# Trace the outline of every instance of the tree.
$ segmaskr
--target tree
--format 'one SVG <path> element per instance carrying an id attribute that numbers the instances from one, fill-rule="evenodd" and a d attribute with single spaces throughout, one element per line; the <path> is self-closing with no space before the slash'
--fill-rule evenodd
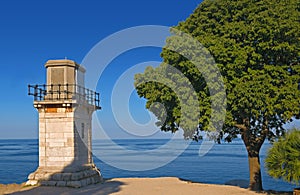
<path id="1" fill-rule="evenodd" d="M 186 20 L 181 22 L 171 30 L 175 34 L 166 40 L 166 45 L 161 54 L 163 62 L 159 67 L 155 68 L 148 67 L 144 73 L 135 75 L 135 84 L 138 95 L 147 99 L 146 108 L 155 114 L 158 120 L 157 125 L 164 131 L 176 132 L 179 128 L 183 128 L 185 138 L 192 138 L 197 140 L 200 136 L 199 131 L 208 131 L 212 128 L 219 128 L 217 141 L 224 140 L 229 142 L 240 134 L 248 153 L 250 177 L 250 189 L 261 192 L 262 188 L 259 154 L 260 149 L 266 138 L 271 140 L 286 133 L 283 126 L 286 122 L 294 120 L 294 116 L 300 115 L 300 91 L 298 87 L 300 80 L 300 13 L 300 5 L 298 0 L 285 1 L 281 0 L 207 0 L 202 2 Z M 212 70 L 205 76 L 205 70 L 199 71 L 194 63 L 201 63 L 201 58 L 192 62 L 186 56 L 193 56 L 196 49 L 183 41 L 179 41 L 177 35 L 181 32 L 187 33 L 202 44 L 212 55 L 221 73 L 226 90 L 226 97 L 227 101 L 225 123 L 220 126 L 211 126 L 209 122 L 213 116 L 212 102 L 216 102 L 220 85 L 209 84 L 206 80 L 207 75 L 214 75 L 209 80 L 215 80 L 216 76 Z M 198 124 L 196 128 L 181 121 L 182 115 L 180 111 L 185 105 L 180 104 L 180 99 L 176 94 L 185 94 L 187 100 L 190 93 L 185 92 L 184 82 L 177 78 L 179 74 L 171 76 L 168 70 L 168 65 L 173 67 L 184 75 L 192 85 L 198 99 L 198 105 L 190 107 L 190 111 L 197 110 Z M 156 82 L 148 77 L 171 77 L 178 82 L 176 90 L 163 82 Z M 209 69 L 211 64 L 207 62 L 205 68 Z M 215 89 L 218 93 L 210 93 L 211 89 Z M 186 114 L 186 115 L 194 118 L 195 114 Z M 219 101 L 221 105 L 226 101 Z M 215 115 L 215 118 L 222 117 Z"/>
<path id="2" fill-rule="evenodd" d="M 300 130 L 294 129 L 289 132 L 282 138 L 275 142 L 272 146 L 268 151 L 267 156 L 265 160 L 266 165 L 269 175 L 275 178 L 280 178 L 288 182 L 294 183 L 299 185 L 300 183 Z"/>

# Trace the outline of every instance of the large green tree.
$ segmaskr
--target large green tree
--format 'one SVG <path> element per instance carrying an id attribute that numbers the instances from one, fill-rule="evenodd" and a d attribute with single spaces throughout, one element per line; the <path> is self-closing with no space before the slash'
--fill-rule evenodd
<path id="1" fill-rule="evenodd" d="M 135 78 L 138 95 L 147 99 L 146 107 L 156 115 L 158 120 L 157 124 L 162 130 L 176 132 L 180 127 L 184 130 L 186 138 L 198 139 L 199 131 L 208 131 L 212 128 L 218 128 L 218 140 L 230 141 L 240 135 L 248 152 L 250 179 L 249 188 L 256 191 L 262 190 L 262 186 L 259 155 L 260 148 L 266 139 L 272 139 L 285 133 L 283 126 L 286 122 L 296 119 L 293 117 L 300 114 L 300 92 L 299 88 L 300 76 L 300 5 L 299 0 L 204 0 L 187 19 L 181 22 L 172 30 L 174 34 L 167 39 L 166 45 L 161 54 L 164 62 L 157 68 L 148 67 L 144 73 L 137 74 Z M 194 55 L 196 49 L 184 41 L 178 41 L 179 30 L 190 35 L 204 46 L 212 55 L 221 74 L 226 89 L 226 115 L 224 124 L 211 126 L 209 121 L 215 118 L 218 122 L 218 116 L 213 117 L 212 102 L 218 102 L 218 93 L 211 93 L 212 89 L 218 92 L 220 85 L 209 84 L 207 80 L 212 81 L 218 81 L 212 71 L 207 71 L 211 74 L 204 73 L 212 64 L 206 62 L 205 70 L 200 70 L 195 63 L 201 63 L 202 58 L 191 62 L 189 55 Z M 194 93 L 184 91 L 186 85 L 177 72 L 171 75 L 167 64 L 175 68 L 187 78 L 193 87 L 198 99 L 198 104 L 193 107 L 189 106 L 190 111 L 197 110 L 198 116 L 193 113 L 184 115 L 193 118 L 198 117 L 196 129 L 192 127 L 188 122 L 182 121 L 182 108 L 185 106 L 180 99 L 185 98 L 186 102 L 191 102 L 188 96 Z M 149 77 L 170 77 L 178 83 L 176 88 L 164 82 L 157 82 Z M 207 75 L 214 75 L 212 78 L 207 79 Z"/>

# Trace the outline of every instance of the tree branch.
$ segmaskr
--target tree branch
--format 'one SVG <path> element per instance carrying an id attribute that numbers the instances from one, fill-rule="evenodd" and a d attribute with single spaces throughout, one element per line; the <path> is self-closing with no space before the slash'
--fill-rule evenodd
<path id="1" fill-rule="evenodd" d="M 246 131 L 247 129 L 247 127 L 243 124 L 235 124 L 234 126 L 243 131 Z"/>

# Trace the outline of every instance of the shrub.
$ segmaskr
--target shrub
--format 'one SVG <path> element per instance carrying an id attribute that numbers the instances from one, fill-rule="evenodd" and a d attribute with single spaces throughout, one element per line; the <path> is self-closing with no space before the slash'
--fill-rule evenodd
<path id="1" fill-rule="evenodd" d="M 294 184 L 299 185 L 300 181 L 300 130 L 293 129 L 284 136 L 274 143 L 272 147 L 268 151 L 267 156 L 265 160 L 267 170 L 269 175 L 275 178 L 279 178 Z"/>

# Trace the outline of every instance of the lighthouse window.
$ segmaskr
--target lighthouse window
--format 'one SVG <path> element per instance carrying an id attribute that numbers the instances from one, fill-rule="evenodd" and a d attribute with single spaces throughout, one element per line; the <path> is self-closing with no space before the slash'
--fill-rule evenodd
<path id="1" fill-rule="evenodd" d="M 84 123 L 81 123 L 81 132 L 82 136 L 80 137 L 84 138 Z"/>

